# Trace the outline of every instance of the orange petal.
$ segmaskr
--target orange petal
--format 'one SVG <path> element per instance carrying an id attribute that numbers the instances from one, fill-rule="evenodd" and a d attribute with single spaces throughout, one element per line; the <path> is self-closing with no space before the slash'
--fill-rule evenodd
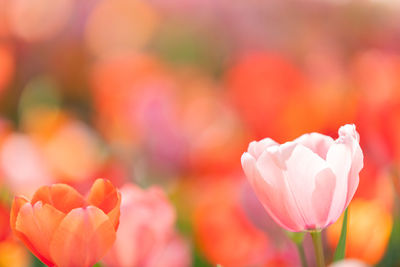
<path id="1" fill-rule="evenodd" d="M 42 202 L 38 202 L 33 205 L 29 203 L 25 203 L 20 209 L 16 220 L 15 229 L 23 235 L 22 241 L 26 244 L 37 257 L 47 264 L 52 262 L 50 257 L 49 246 L 54 232 L 65 216 L 66 215 L 48 204 L 42 204 Z"/>
<path id="2" fill-rule="evenodd" d="M 22 206 L 29 202 L 26 198 L 22 197 L 15 197 L 13 201 L 11 210 L 10 215 L 10 225 L 13 232 L 15 236 L 19 238 L 29 249 L 29 250 L 39 258 L 45 263 L 50 266 L 52 265 L 50 263 L 48 264 L 47 260 L 40 256 L 40 254 L 31 243 L 24 234 L 17 230 L 16 228 L 16 224 L 19 212 Z"/>
<path id="3" fill-rule="evenodd" d="M 54 234 L 53 239 L 50 245 L 50 253 L 52 258 L 58 267 L 69 267 L 80 266 L 84 267 L 93 265 L 104 256 L 105 253 L 110 249 L 116 238 L 116 234 L 114 227 L 109 218 L 103 211 L 93 206 L 89 206 L 86 208 L 80 208 L 72 210 L 63 220 Z"/>
<path id="4" fill-rule="evenodd" d="M 55 184 L 51 186 L 44 186 L 38 189 L 34 195 L 32 199 L 31 203 L 34 204 L 39 201 L 49 204 L 53 206 L 60 211 L 64 213 L 68 213 L 73 209 L 86 206 L 85 200 L 82 195 L 73 188 L 65 184 Z"/>
<path id="5" fill-rule="evenodd" d="M 119 192 L 109 180 L 103 179 L 97 179 L 94 183 L 89 193 L 88 198 L 88 203 L 99 208 L 108 215 L 116 230 L 118 228 L 120 212 L 120 208 L 121 196 Z"/>
<path id="6" fill-rule="evenodd" d="M 16 231 L 15 227 L 17 219 L 18 214 L 21 208 L 24 204 L 29 202 L 26 198 L 16 196 L 13 201 L 12 206 L 10 213 L 10 225 L 13 231 Z"/>

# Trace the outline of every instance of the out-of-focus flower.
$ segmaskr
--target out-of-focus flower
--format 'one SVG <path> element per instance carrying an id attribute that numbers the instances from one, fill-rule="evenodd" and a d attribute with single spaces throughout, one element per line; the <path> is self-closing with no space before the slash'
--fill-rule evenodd
<path id="1" fill-rule="evenodd" d="M 395 192 L 393 189 L 393 176 L 388 169 L 381 169 L 369 159 L 368 155 L 366 155 L 365 160 L 364 168 L 360 175 L 360 182 L 357 191 L 354 196 L 354 199 L 373 200 L 380 203 L 382 207 L 386 209 L 388 212 L 392 212 L 392 210 L 395 198 Z"/>
<path id="2" fill-rule="evenodd" d="M 30 264 L 30 256 L 27 251 L 22 244 L 13 240 L 8 240 L 6 241 L 0 242 L 0 266 L 26 267 L 31 265 Z"/>
<path id="3" fill-rule="evenodd" d="M 33 194 L 38 187 L 51 183 L 54 180 L 47 165 L 43 154 L 38 144 L 33 141 L 29 136 L 17 133 L 13 133 L 8 135 L 4 140 L 0 149 L 0 166 L 4 176 L 5 184 L 10 187 L 15 194 L 22 194 L 30 196 Z"/>
<path id="4" fill-rule="evenodd" d="M 9 2 L 8 12 L 10 31 L 17 36 L 28 42 L 46 40 L 56 35 L 65 25 L 67 23 L 74 6 L 75 0 L 61 0 L 57 1 L 47 0 L 42 0 L 39 2 L 35 2 L 19 0 Z"/>
<path id="5" fill-rule="evenodd" d="M 100 1 L 91 14 L 89 18 L 86 30 L 86 40 L 87 44 L 94 54 L 100 56 L 108 56 L 111 54 L 117 54 L 128 51 L 135 51 L 145 46 L 152 36 L 158 24 L 158 16 L 154 9 L 145 1 L 132 1 L 115 0 L 111 1 Z"/>
<path id="6" fill-rule="evenodd" d="M 392 164 L 396 161 L 400 162 L 400 139 L 398 133 L 400 130 L 400 78 L 400 56 L 397 54 L 376 50 L 369 50 L 361 53 L 354 58 L 352 68 L 352 76 L 354 84 L 359 92 L 361 104 L 358 117 L 359 130 L 363 133 L 364 146 L 366 153 L 370 158 L 381 166 L 386 167 Z"/>
<path id="7" fill-rule="evenodd" d="M 109 179 L 115 186 L 119 188 L 121 187 L 126 183 L 127 183 L 130 177 L 129 169 L 121 162 L 114 158 L 110 158 L 103 164 L 102 165 L 100 169 L 95 175 L 93 178 L 93 180 L 97 179 L 94 177 L 109 177 Z"/>
<path id="8" fill-rule="evenodd" d="M 174 208 L 168 201 L 162 189 L 157 187 L 153 187 L 147 190 L 143 190 L 131 184 L 126 184 L 121 190 L 122 197 L 120 226 L 117 235 L 116 242 L 104 260 L 107 266 L 130 266 L 134 267 L 177 266 L 188 266 L 190 261 L 189 253 L 187 245 L 174 233 L 175 213 Z"/>
<path id="9" fill-rule="evenodd" d="M 188 163 L 190 170 L 199 175 L 205 173 L 219 174 L 231 172 L 239 167 L 237 163 L 243 150 L 246 146 L 246 137 L 247 133 L 243 128 L 231 107 L 228 104 L 221 93 L 217 84 L 203 74 L 193 71 L 184 74 L 180 73 L 178 81 L 179 81 L 180 89 L 178 93 L 179 103 L 179 125 L 187 141 L 188 151 Z"/>
<path id="10" fill-rule="evenodd" d="M 201 198 L 195 208 L 193 217 L 194 221 L 194 231 L 197 243 L 203 255 L 213 264 L 220 264 L 224 266 L 240 267 L 241 266 L 257 266 L 263 264 L 271 255 L 267 255 L 272 247 L 266 234 L 254 226 L 247 218 L 236 196 L 240 195 L 237 181 L 231 180 L 212 183 L 204 188 L 197 188 L 201 193 Z"/>
<path id="11" fill-rule="evenodd" d="M 67 181 L 71 182 L 84 180 L 92 176 L 99 167 L 102 160 L 97 137 L 94 131 L 82 122 L 72 120 L 66 122 L 55 130 L 51 136 L 46 141 L 43 148 L 46 157 L 53 171 L 55 171 L 61 181 Z"/>
<path id="12" fill-rule="evenodd" d="M 242 165 L 246 175 L 261 202 L 272 218 L 282 227 L 290 231 L 300 231 L 324 228 L 336 221 L 350 202 L 357 188 L 359 180 L 359 173 L 363 166 L 363 154 L 359 145 L 359 136 L 354 125 L 344 125 L 339 130 L 339 138 L 334 140 L 330 137 L 316 133 L 306 134 L 290 142 L 280 145 L 268 137 L 260 141 L 250 143 L 248 150 L 242 157 Z"/>
<path id="13" fill-rule="evenodd" d="M 7 38 L 9 34 L 9 28 L 7 24 L 8 18 L 8 14 L 7 9 L 9 2 L 10 1 L 4 0 L 0 0 L 0 6 L 5 7 L 1 9 L 0 10 L 0 37 L 3 38 Z"/>
<path id="14" fill-rule="evenodd" d="M 280 119 L 283 113 L 288 106 L 288 99 L 303 91 L 305 86 L 305 79 L 300 71 L 293 65 L 279 55 L 260 52 L 258 53 L 250 53 L 244 56 L 234 65 L 228 71 L 226 77 L 228 96 L 236 107 L 239 114 L 250 129 L 254 132 L 255 136 L 259 138 L 266 135 L 276 138 L 288 137 L 287 129 L 282 125 L 283 121 Z M 304 123 L 308 124 L 311 120 L 308 116 Z M 297 117 L 300 114 L 292 114 Z"/>
<path id="15" fill-rule="evenodd" d="M 364 105 L 371 109 L 379 108 L 400 98 L 400 91 L 399 87 L 400 83 L 400 58 L 397 54 L 376 50 L 369 50 L 358 53 L 352 61 L 351 72 L 355 87 L 360 91 L 361 99 Z"/>
<path id="16" fill-rule="evenodd" d="M 14 74 L 15 68 L 15 63 L 14 56 L 11 50 L 11 47 L 7 45 L 1 44 L 0 45 L 0 96 L 2 93 L 4 91 L 9 84 Z"/>
<path id="17" fill-rule="evenodd" d="M 1 203 L 0 201 L 0 242 L 4 241 L 9 235 L 11 231 L 10 224 L 10 210 L 8 206 L 2 201 Z M 1 263 L 0 266 L 2 266 Z"/>
<path id="18" fill-rule="evenodd" d="M 348 228 L 348 233 L 346 243 L 346 257 L 358 259 L 372 265 L 376 264 L 383 256 L 388 243 L 392 228 L 392 216 L 388 211 L 377 202 L 358 199 L 355 199 L 349 207 Z M 329 245 L 333 248 L 335 248 L 338 242 L 342 226 L 342 219 L 341 219 L 327 229 L 327 238 Z"/>
<path id="19" fill-rule="evenodd" d="M 174 83 L 168 75 L 160 62 L 156 59 L 150 56 L 134 54 L 123 54 L 125 55 L 116 56 L 101 60 L 94 66 L 91 76 L 91 86 L 93 91 L 94 103 L 94 107 L 97 113 L 96 122 L 103 133 L 107 138 L 120 143 L 137 143 L 144 134 L 141 128 L 137 127 L 139 115 L 135 108 L 139 106 L 141 95 L 150 88 L 165 96 L 170 94 L 169 92 Z"/>
<path id="20" fill-rule="evenodd" d="M 15 235 L 44 263 L 49 266 L 92 266 L 105 254 L 115 241 L 119 220 L 121 196 L 119 192 L 109 181 L 102 179 L 97 179 L 93 185 L 86 199 L 73 188 L 64 184 L 57 184 L 50 186 L 45 186 L 38 189 L 30 201 L 23 196 L 14 198 L 10 219 L 11 227 Z"/>
<path id="21" fill-rule="evenodd" d="M 185 239 L 180 236 L 176 234 L 172 236 L 167 242 L 164 247 L 159 247 L 159 249 L 155 251 L 153 256 L 151 258 L 150 263 L 146 266 L 163 267 L 186 267 L 191 266 L 191 254 L 190 247 Z"/>
<path id="22" fill-rule="evenodd" d="M 400 102 L 397 97 L 396 101 L 391 101 L 380 106 L 369 107 L 364 105 L 359 112 L 358 124 L 360 130 L 363 134 L 364 145 L 366 153 L 373 162 L 381 167 L 387 167 L 393 164 L 398 164 L 400 161 L 400 138 L 398 134 L 400 131 Z"/>
<path id="23" fill-rule="evenodd" d="M 368 267 L 370 266 L 361 261 L 354 259 L 346 259 L 341 261 L 333 263 L 334 264 L 329 265 L 329 267 Z"/>
<path id="24" fill-rule="evenodd" d="M 100 140 L 95 131 L 84 123 L 61 111 L 48 109 L 33 109 L 24 119 L 23 124 L 24 128 L 36 142 L 39 145 L 48 167 L 57 181 L 71 183 L 78 183 L 90 178 L 97 172 L 103 161 L 103 155 L 100 146 Z"/>

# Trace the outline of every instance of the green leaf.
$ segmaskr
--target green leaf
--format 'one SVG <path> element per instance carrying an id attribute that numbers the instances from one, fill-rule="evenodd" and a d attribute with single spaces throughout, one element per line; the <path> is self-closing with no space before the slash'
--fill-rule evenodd
<path id="1" fill-rule="evenodd" d="M 345 255 L 346 239 L 347 233 L 348 215 L 348 209 L 347 207 L 344 213 L 344 217 L 343 220 L 341 233 L 338 244 L 335 251 L 334 257 L 334 261 L 338 261 L 344 259 Z"/>

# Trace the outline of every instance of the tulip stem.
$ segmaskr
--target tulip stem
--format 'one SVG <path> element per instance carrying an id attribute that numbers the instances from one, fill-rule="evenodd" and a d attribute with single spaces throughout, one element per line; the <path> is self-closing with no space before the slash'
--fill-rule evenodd
<path id="1" fill-rule="evenodd" d="M 323 250 L 321 235 L 321 231 L 312 231 L 310 232 L 313 242 L 313 243 L 315 250 L 316 262 L 318 267 L 325 267 L 324 253 Z"/>
<path id="2" fill-rule="evenodd" d="M 301 243 L 297 243 L 299 244 L 296 244 L 300 258 L 301 262 L 301 266 L 304 267 L 308 267 L 308 266 L 305 254 L 303 244 Z"/>

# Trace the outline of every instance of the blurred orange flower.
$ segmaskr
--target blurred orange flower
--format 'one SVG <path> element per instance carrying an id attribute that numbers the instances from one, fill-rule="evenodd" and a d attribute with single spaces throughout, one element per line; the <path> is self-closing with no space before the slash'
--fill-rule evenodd
<path id="1" fill-rule="evenodd" d="M 0 93 L 8 86 L 10 82 L 13 77 L 15 69 L 15 61 L 14 56 L 11 50 L 11 47 L 8 46 L 3 44 L 0 44 Z"/>
<path id="2" fill-rule="evenodd" d="M 91 52 L 99 56 L 107 56 L 111 54 L 117 54 L 126 51 L 135 51 L 141 49 L 148 43 L 157 27 L 159 19 L 156 11 L 146 1 L 135 1 L 114 0 L 112 1 L 100 1 L 90 15 L 86 27 L 85 35 L 87 44 Z"/>
<path id="3" fill-rule="evenodd" d="M 388 212 L 392 212 L 394 202 L 395 198 L 395 192 L 393 187 L 393 183 L 392 179 L 394 178 L 391 174 L 387 169 L 379 169 L 367 156 L 366 158 L 363 170 L 360 173 L 360 180 L 358 188 L 354 196 L 354 199 L 358 199 L 373 200 L 380 203 Z"/>
<path id="4" fill-rule="evenodd" d="M 304 92 L 305 82 L 305 78 L 298 68 L 292 64 L 279 54 L 275 54 L 263 52 L 253 52 L 245 55 L 239 59 L 237 63 L 232 66 L 227 73 L 226 78 L 228 92 L 228 96 L 236 107 L 239 114 L 250 129 L 254 132 L 256 139 L 261 138 L 267 135 L 276 140 L 281 140 L 296 137 L 288 134 L 281 121 L 282 114 L 289 105 L 288 100 L 292 98 L 296 99 L 300 92 Z M 310 116 L 303 122 L 308 124 Z M 291 115 L 298 116 L 298 112 Z"/>
<path id="5" fill-rule="evenodd" d="M 94 175 L 100 169 L 103 159 L 100 147 L 100 140 L 96 132 L 86 124 L 63 111 L 55 111 L 43 109 L 31 109 L 23 121 L 23 126 L 26 131 L 39 145 L 47 166 L 58 182 L 72 183 L 83 182 Z"/>
<path id="6" fill-rule="evenodd" d="M 10 232 L 10 223 L 9 225 L 10 217 L 10 212 L 9 207 L 2 202 L 0 202 L 0 242 L 4 240 L 9 236 Z M 1 263 L 0 266 L 2 266 Z"/>
<path id="7" fill-rule="evenodd" d="M 198 245 L 204 255 L 211 263 L 234 267 L 245 266 L 259 266 L 267 260 L 267 253 L 271 247 L 267 235 L 257 228 L 249 221 L 244 212 L 238 199 L 234 197 L 239 195 L 238 183 L 228 180 L 215 183 L 209 188 L 201 190 L 205 198 L 201 200 L 194 212 L 194 230 Z"/>
<path id="8" fill-rule="evenodd" d="M 376 264 L 382 257 L 386 249 L 392 229 L 392 216 L 386 209 L 381 206 L 379 202 L 357 199 L 352 202 L 349 207 L 348 232 L 346 243 L 346 258 L 353 258 L 361 260 L 372 265 Z M 340 220 L 339 220 L 327 229 L 327 234 L 328 244 L 333 248 L 335 248 L 338 242 L 341 231 L 343 215 Z"/>
<path id="9" fill-rule="evenodd" d="M 8 241 L 1 242 L 0 245 L 0 266 L 26 267 L 31 265 L 30 264 L 30 256 L 28 252 L 21 243 L 17 242 L 14 240 L 6 240 Z"/>
<path id="10" fill-rule="evenodd" d="M 30 201 L 23 196 L 14 198 L 10 219 L 11 227 L 15 235 L 42 261 L 49 266 L 92 266 L 103 256 L 114 243 L 119 222 L 120 204 L 121 199 L 120 194 L 117 190 L 108 180 L 98 179 L 94 183 L 86 199 L 73 188 L 64 184 L 57 184 L 50 186 L 44 186 L 38 189 Z"/>

